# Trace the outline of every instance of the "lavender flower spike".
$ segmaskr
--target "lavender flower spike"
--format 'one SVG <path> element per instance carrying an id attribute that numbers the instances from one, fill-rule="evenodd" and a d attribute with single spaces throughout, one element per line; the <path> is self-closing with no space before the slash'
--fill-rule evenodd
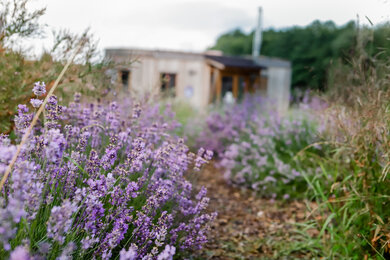
<path id="1" fill-rule="evenodd" d="M 10 256 L 10 260 L 28 260 L 32 259 L 29 254 L 28 250 L 25 247 L 21 246 L 17 246 L 14 251 L 11 252 Z"/>
<path id="2" fill-rule="evenodd" d="M 157 256 L 157 260 L 172 260 L 174 255 L 175 255 L 176 248 L 174 246 L 166 245 L 165 249 Z"/>
<path id="3" fill-rule="evenodd" d="M 45 94 L 46 92 L 46 86 L 44 82 L 39 82 L 39 81 L 35 83 L 34 82 L 33 93 L 37 96 L 41 96 Z"/>
<path id="4" fill-rule="evenodd" d="M 30 101 L 30 102 L 34 108 L 36 108 L 40 107 L 40 106 L 43 102 L 43 101 L 39 99 L 35 99 L 33 97 Z"/>
<path id="5" fill-rule="evenodd" d="M 71 217 L 73 213 L 77 210 L 77 206 L 72 203 L 69 200 L 65 200 L 61 206 L 54 206 L 51 211 L 51 215 L 48 224 L 47 228 L 48 232 L 47 237 L 52 238 L 62 244 L 64 243 L 65 239 L 64 235 L 65 235 L 71 226 L 72 222 L 72 218 Z"/>
<path id="6" fill-rule="evenodd" d="M 122 249 L 120 252 L 120 260 L 133 260 L 137 259 L 137 249 L 138 249 L 136 245 L 134 244 L 132 244 L 127 252 L 125 249 Z"/>

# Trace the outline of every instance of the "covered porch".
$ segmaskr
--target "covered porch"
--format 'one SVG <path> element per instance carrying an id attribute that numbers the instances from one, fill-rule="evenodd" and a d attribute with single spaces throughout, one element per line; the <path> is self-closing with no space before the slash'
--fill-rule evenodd
<path id="1" fill-rule="evenodd" d="M 231 97 L 235 100 L 240 99 L 245 93 L 257 91 L 262 92 L 266 95 L 267 89 L 267 79 L 262 77 L 261 76 L 261 71 L 265 68 L 257 64 L 251 59 L 223 56 L 216 56 L 206 55 L 206 61 L 210 69 L 210 98 L 209 103 L 214 102 L 219 103 L 223 100 L 227 99 Z"/>

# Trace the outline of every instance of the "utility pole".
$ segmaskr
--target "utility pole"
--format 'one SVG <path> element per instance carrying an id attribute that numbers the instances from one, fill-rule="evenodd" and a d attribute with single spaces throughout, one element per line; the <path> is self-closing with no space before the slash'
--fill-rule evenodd
<path id="1" fill-rule="evenodd" d="M 262 7 L 259 7 L 258 12 L 258 23 L 255 32 L 253 40 L 252 50 L 252 54 L 253 58 L 257 58 L 260 54 L 262 38 Z"/>

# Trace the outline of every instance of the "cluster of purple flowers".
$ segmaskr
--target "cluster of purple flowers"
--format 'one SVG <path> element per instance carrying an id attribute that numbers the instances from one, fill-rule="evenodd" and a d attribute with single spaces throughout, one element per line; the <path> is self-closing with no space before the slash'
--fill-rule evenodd
<path id="1" fill-rule="evenodd" d="M 46 94 L 46 86 L 44 82 L 36 82 L 34 85 L 33 89 L 33 93 L 38 97 L 42 96 Z M 37 98 L 32 98 L 30 101 L 31 105 L 35 108 L 39 108 L 43 101 Z"/>
<path id="2" fill-rule="evenodd" d="M 172 259 L 173 255 L 183 252 L 200 249 L 207 240 L 207 231 L 216 214 L 205 213 L 209 201 L 204 187 L 197 191 L 185 177 L 193 170 L 197 170 L 211 159 L 213 152 L 202 149 L 196 154 L 191 153 L 183 140 L 170 133 L 178 126 L 168 109 L 162 115 L 159 108 L 145 103 L 118 104 L 114 102 L 107 105 L 99 103 L 84 105 L 80 102 L 80 94 L 76 93 L 74 101 L 66 107 L 59 105 L 55 96 L 50 96 L 45 108 L 45 118 L 34 130 L 18 159 L 0 195 L 0 255 L 16 259 L 69 259 L 73 258 L 82 259 Z M 0 141 L 0 176 L 2 176 L 16 149 L 7 137 L 2 135 Z M 17 133 L 21 135 L 29 124 L 33 115 L 26 106 L 21 105 L 16 120 Z M 37 96 L 45 94 L 44 84 L 36 83 L 33 91 Z"/>
<path id="3" fill-rule="evenodd" d="M 224 106 L 221 111 L 215 111 L 210 113 L 206 119 L 206 125 L 198 137 L 196 143 L 200 147 L 205 147 L 215 152 L 217 156 L 221 156 L 229 145 L 234 142 L 237 141 L 243 129 L 245 129 L 252 115 L 256 113 L 263 113 L 266 109 L 268 105 L 266 99 L 259 95 L 249 96 L 251 95 L 246 95 L 242 102 Z"/>
<path id="4" fill-rule="evenodd" d="M 281 116 L 274 110 L 270 109 L 271 105 L 263 98 L 255 96 L 245 98 L 242 102 L 226 108 L 224 113 L 212 113 L 208 119 L 208 126 L 201 137 L 203 141 L 203 145 L 209 149 L 213 149 L 218 153 L 219 159 L 218 165 L 223 168 L 225 179 L 231 184 L 243 186 L 256 190 L 260 195 L 272 198 L 278 197 L 286 199 L 301 195 L 308 187 L 302 174 L 316 174 L 321 170 L 313 163 L 306 161 L 304 165 L 298 162 L 295 157 L 301 150 L 318 141 L 318 128 L 312 119 L 308 117 L 306 113 L 301 112 L 288 116 Z M 314 146 L 309 150 L 317 153 L 320 152 L 321 146 Z"/>

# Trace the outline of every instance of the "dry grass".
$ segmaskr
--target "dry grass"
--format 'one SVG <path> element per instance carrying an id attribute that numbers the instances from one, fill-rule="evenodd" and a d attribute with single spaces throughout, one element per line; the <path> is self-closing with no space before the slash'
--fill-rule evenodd
<path id="1" fill-rule="evenodd" d="M 35 114 L 32 121 L 29 126 L 24 133 L 20 143 L 17 148 L 17 149 L 0 182 L 0 191 L 1 191 L 11 171 L 14 164 L 15 164 L 23 146 L 24 146 L 28 139 L 34 126 L 35 126 L 41 114 L 44 110 L 47 102 L 50 97 L 51 97 L 65 73 L 76 56 L 79 52 L 83 44 L 83 40 L 82 39 L 77 47 L 72 55 L 67 62 L 59 75 L 55 81 L 49 92 L 46 96 L 43 102 L 36 113 Z"/>

